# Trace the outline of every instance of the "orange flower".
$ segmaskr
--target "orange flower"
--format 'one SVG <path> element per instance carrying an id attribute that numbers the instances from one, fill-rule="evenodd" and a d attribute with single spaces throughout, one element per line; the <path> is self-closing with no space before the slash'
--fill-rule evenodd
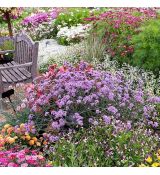
<path id="1" fill-rule="evenodd" d="M 47 145 L 47 142 L 45 141 L 42 143 L 45 145 Z"/>
<path id="2" fill-rule="evenodd" d="M 13 127 L 9 127 L 7 130 L 8 135 L 9 134 L 13 131 Z"/>
<path id="3" fill-rule="evenodd" d="M 0 139 L 0 146 L 4 146 L 5 143 L 4 139 Z"/>
<path id="4" fill-rule="evenodd" d="M 15 141 L 15 139 L 10 137 L 8 140 L 9 145 L 10 144 L 13 144 Z"/>
<path id="5" fill-rule="evenodd" d="M 28 134 L 25 138 L 25 139 L 29 141 L 31 138 Z"/>
<path id="6" fill-rule="evenodd" d="M 34 137 L 31 139 L 35 141 L 33 142 L 37 142 L 38 139 L 35 137 Z"/>
<path id="7" fill-rule="evenodd" d="M 34 145 L 35 141 L 34 143 L 34 140 L 30 140 L 29 143 L 30 146 Z"/>

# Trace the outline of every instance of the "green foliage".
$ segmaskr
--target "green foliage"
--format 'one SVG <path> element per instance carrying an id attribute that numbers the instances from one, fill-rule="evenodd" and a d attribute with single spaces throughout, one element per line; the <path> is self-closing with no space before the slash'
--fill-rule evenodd
<path id="1" fill-rule="evenodd" d="M 30 112 L 29 109 L 26 108 L 26 109 L 20 112 L 17 112 L 17 114 L 13 113 L 12 114 L 10 113 L 4 112 L 3 114 L 5 117 L 5 122 L 3 122 L 0 124 L 0 128 L 5 124 L 11 124 L 12 126 L 21 125 L 19 124 L 24 123 L 28 121 L 28 116 Z"/>
<path id="2" fill-rule="evenodd" d="M 5 40 L 7 41 L 4 41 L 2 45 L 0 45 L 0 50 L 13 50 L 14 49 L 14 45 L 13 41 L 9 40 Z"/>
<path id="3" fill-rule="evenodd" d="M 160 30 L 160 23 L 159 19 L 155 20 L 154 20 L 146 22 L 139 30 L 142 31 L 137 35 L 135 35 L 133 36 L 131 41 L 134 46 L 133 63 L 133 65 L 139 66 L 152 71 L 157 74 L 160 70 Z"/>
<path id="4" fill-rule="evenodd" d="M 4 51 L 7 50 L 13 50 L 14 48 L 14 46 L 13 41 L 9 40 L 5 40 L 7 41 L 4 41 L 2 45 L 0 45 L 0 50 Z M 13 53 L 8 53 L 4 55 L 3 54 L 3 59 L 6 60 L 11 60 L 13 57 Z"/>
<path id="5" fill-rule="evenodd" d="M 85 19 L 83 18 L 87 18 L 91 16 L 89 15 L 94 15 L 94 16 L 98 15 L 103 12 L 107 10 L 106 8 L 94 9 L 92 11 L 88 8 L 68 8 L 66 12 L 60 13 L 55 22 L 55 25 L 58 26 L 64 27 L 66 26 L 70 27 L 72 26 L 76 26 L 78 24 L 82 24 L 87 22 L 83 20 Z"/>
<path id="6" fill-rule="evenodd" d="M 152 137 L 148 136 L 144 134 L 144 129 L 136 128 L 134 130 L 126 131 L 122 131 L 115 134 L 115 128 L 112 126 L 97 126 L 89 129 L 88 130 L 84 129 L 79 130 L 76 134 L 68 135 L 64 138 L 62 138 L 59 142 L 55 144 L 54 149 L 55 147 L 54 153 L 50 154 L 50 157 L 53 161 L 53 166 L 87 166 L 92 167 L 99 166 L 97 167 L 120 166 L 137 166 L 144 160 L 145 154 L 149 152 L 156 147 L 157 140 Z"/>
<path id="7" fill-rule="evenodd" d="M 94 61 L 92 60 L 96 59 L 101 62 L 103 60 L 106 48 L 106 44 L 103 39 L 104 34 L 101 26 L 100 30 L 97 31 L 91 30 L 89 35 L 85 43 L 84 42 L 85 52 L 84 59 L 89 62 Z"/>
<path id="8" fill-rule="evenodd" d="M 85 8 L 72 8 L 68 9 L 65 13 L 60 13 L 55 22 L 56 27 L 57 26 L 60 25 L 62 27 L 68 26 L 69 27 L 76 25 L 80 23 L 84 23 L 84 20 L 82 19 L 89 17 L 90 14 L 89 9 Z"/>

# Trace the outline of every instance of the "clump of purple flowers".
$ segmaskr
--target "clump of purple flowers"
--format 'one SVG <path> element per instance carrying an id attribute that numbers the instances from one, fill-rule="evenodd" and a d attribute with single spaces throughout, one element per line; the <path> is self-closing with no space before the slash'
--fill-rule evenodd
<path id="1" fill-rule="evenodd" d="M 58 12 L 56 12 L 55 8 L 53 11 L 49 12 L 40 12 L 33 14 L 32 15 L 27 17 L 24 19 L 23 18 L 22 24 L 25 26 L 31 25 L 32 26 L 38 26 L 38 25 L 43 23 L 44 22 L 49 22 L 54 19 L 56 19 L 56 18 L 58 14 Z"/>
<path id="2" fill-rule="evenodd" d="M 156 104 L 160 104 L 160 97 L 156 97 L 148 91 L 148 92 L 143 90 L 143 81 L 137 81 L 137 84 L 133 86 L 131 82 L 126 81 L 123 73 L 118 71 L 114 74 L 110 72 L 97 70 L 93 69 L 92 66 L 84 62 L 80 62 L 76 67 L 65 63 L 62 67 L 58 68 L 54 65 L 50 67 L 48 72 L 41 77 L 37 78 L 36 83 L 31 85 L 26 89 L 27 105 L 35 116 L 41 116 L 41 120 L 47 122 L 53 127 L 53 130 L 61 131 L 65 128 L 72 129 L 78 127 L 89 127 L 92 123 L 98 125 L 98 121 L 104 121 L 107 125 L 111 123 L 111 119 L 115 119 L 127 123 L 128 130 L 132 128 L 131 123 L 136 124 L 140 122 L 141 124 L 154 127 L 158 127 L 158 120 L 156 108 Z"/>

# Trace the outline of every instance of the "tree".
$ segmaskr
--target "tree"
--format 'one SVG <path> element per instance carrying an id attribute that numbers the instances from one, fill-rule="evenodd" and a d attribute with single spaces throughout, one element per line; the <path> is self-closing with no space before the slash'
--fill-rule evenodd
<path id="1" fill-rule="evenodd" d="M 11 21 L 11 15 L 15 15 L 18 11 L 18 8 L 15 7 L 3 8 L 1 6 L 0 11 L 0 15 L 2 15 L 3 16 L 5 21 L 7 22 L 9 34 L 12 38 L 13 34 L 13 33 Z"/>

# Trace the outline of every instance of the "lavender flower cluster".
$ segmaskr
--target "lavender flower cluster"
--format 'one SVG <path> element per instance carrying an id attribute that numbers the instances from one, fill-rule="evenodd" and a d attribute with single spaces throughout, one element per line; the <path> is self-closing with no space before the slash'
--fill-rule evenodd
<path id="1" fill-rule="evenodd" d="M 44 38 L 51 38 L 53 37 L 52 34 L 53 33 L 55 28 L 54 23 L 55 20 L 60 12 L 61 9 L 56 8 L 52 8 L 47 11 L 48 10 L 42 10 L 32 14 L 23 19 L 21 23 L 17 26 L 15 26 L 15 33 L 20 32 L 18 31 L 23 31 L 29 35 L 34 40 L 40 40 Z"/>
<path id="2" fill-rule="evenodd" d="M 67 127 L 71 129 L 77 127 L 88 127 L 91 125 L 98 125 L 100 120 L 107 124 L 110 124 L 112 119 L 114 119 L 127 122 L 127 128 L 131 129 L 131 123 L 141 122 L 141 124 L 154 127 L 158 127 L 158 116 L 155 105 L 160 104 L 160 97 L 156 96 L 149 91 L 143 90 L 143 81 L 139 80 L 133 88 L 131 82 L 125 80 L 123 72 L 119 71 L 113 73 L 106 71 L 93 69 L 92 66 L 84 62 L 80 62 L 77 66 L 73 66 L 66 63 L 62 67 L 58 68 L 54 65 L 50 67 L 47 73 L 35 80 L 36 83 L 30 86 L 26 89 L 27 103 L 26 105 L 30 108 L 32 113 L 37 117 L 39 112 L 41 115 L 41 120 L 48 120 L 54 130 L 60 131 Z"/>
<path id="3" fill-rule="evenodd" d="M 23 19 L 22 24 L 25 26 L 31 25 L 33 26 L 37 26 L 42 23 L 44 22 L 48 22 L 56 18 L 57 17 L 57 13 L 56 11 L 53 11 L 49 12 L 40 12 L 35 14 L 31 14 L 33 15 L 26 17 L 27 18 Z"/>

